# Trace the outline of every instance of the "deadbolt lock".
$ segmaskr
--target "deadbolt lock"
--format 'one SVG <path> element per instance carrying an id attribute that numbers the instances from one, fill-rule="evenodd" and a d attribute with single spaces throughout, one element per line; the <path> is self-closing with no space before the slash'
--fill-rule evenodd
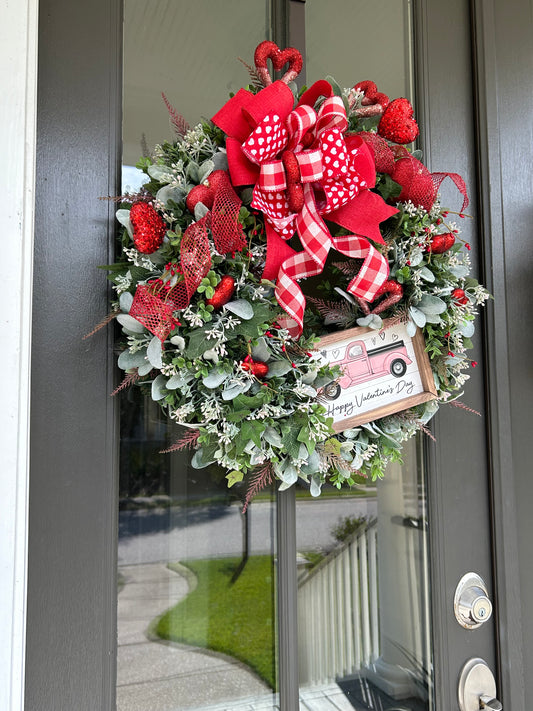
<path id="1" fill-rule="evenodd" d="M 475 629 L 490 619 L 492 612 L 492 604 L 488 596 L 487 588 L 483 579 L 478 575 L 474 573 L 468 573 L 462 577 L 457 586 L 454 599 L 454 611 L 456 618 L 460 625 L 467 629 Z"/>

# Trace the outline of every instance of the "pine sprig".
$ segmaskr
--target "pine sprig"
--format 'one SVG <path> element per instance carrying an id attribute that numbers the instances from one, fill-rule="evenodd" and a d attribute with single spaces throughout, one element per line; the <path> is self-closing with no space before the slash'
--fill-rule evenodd
<path id="1" fill-rule="evenodd" d="M 471 408 L 459 400 L 452 400 L 449 404 L 453 406 L 464 410 L 473 414 L 475 414 L 481 417 L 481 413 L 475 409 Z"/>
<path id="2" fill-rule="evenodd" d="M 306 300 L 310 301 L 324 318 L 325 324 L 337 324 L 346 327 L 354 322 L 356 318 L 356 314 L 352 305 L 346 301 L 328 301 L 318 298 L 309 296 Z"/>
<path id="3" fill-rule="evenodd" d="M 248 71 L 251 81 L 253 87 L 259 89 L 263 89 L 266 85 L 262 79 L 255 68 L 250 65 L 244 60 L 238 56 L 238 60 L 245 66 Z"/>
<path id="4" fill-rule="evenodd" d="M 272 464 L 269 462 L 259 468 L 252 474 L 246 495 L 242 513 L 246 512 L 248 506 L 257 493 L 271 484 L 273 479 L 273 471 Z"/>
<path id="5" fill-rule="evenodd" d="M 127 373 L 121 383 L 115 389 L 111 394 L 112 397 L 116 395 L 123 390 L 129 387 L 135 383 L 140 379 L 137 367 L 131 371 L 132 372 Z"/>
<path id="6" fill-rule="evenodd" d="M 174 452 L 177 451 L 182 451 L 186 449 L 190 449 L 194 448 L 197 444 L 200 434 L 200 430 L 196 429 L 190 429 L 176 442 L 166 449 L 160 451 L 161 454 Z"/>
<path id="7" fill-rule="evenodd" d="M 82 340 L 85 340 L 91 337 L 113 320 L 120 312 L 118 311 L 112 311 L 105 317 L 88 333 L 83 336 Z"/>
<path id="8" fill-rule="evenodd" d="M 178 136 L 184 137 L 186 133 L 190 130 L 190 125 L 180 113 L 171 105 L 166 96 L 164 92 L 161 92 L 163 100 L 166 106 L 170 116 L 170 121 L 172 126 L 174 130 Z"/>
<path id="9" fill-rule="evenodd" d="M 347 276 L 354 276 L 358 274 L 360 270 L 364 260 L 360 259 L 354 259 L 350 261 L 335 262 L 331 265 L 335 267 L 340 271 Z"/>

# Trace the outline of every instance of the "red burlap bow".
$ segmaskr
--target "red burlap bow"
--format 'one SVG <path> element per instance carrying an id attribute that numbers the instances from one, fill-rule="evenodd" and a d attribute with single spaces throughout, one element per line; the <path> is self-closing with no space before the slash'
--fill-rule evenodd
<path id="1" fill-rule="evenodd" d="M 254 184 L 253 207 L 262 211 L 265 217 L 268 240 L 264 278 L 277 278 L 276 296 L 281 306 L 297 323 L 297 332 L 301 333 L 306 300 L 296 280 L 321 273 L 331 246 L 344 254 L 364 259 L 363 267 L 347 288 L 354 294 L 371 302 L 389 273 L 387 261 L 366 238 L 383 243 L 378 224 L 397 212 L 369 189 L 375 185 L 375 167 L 371 152 L 359 137 L 345 133 L 348 125 L 342 100 L 334 95 L 330 84 L 322 80 L 311 87 L 293 111 L 293 94 L 284 82 L 274 82 L 256 95 L 242 89 L 213 117 L 213 121 L 227 134 L 226 145 L 232 183 L 237 186 Z M 356 234 L 334 238 L 322 219 L 322 215 Z M 296 253 L 283 242 L 297 231 L 304 251 Z M 312 107 L 321 94 L 326 98 L 317 114 Z"/>

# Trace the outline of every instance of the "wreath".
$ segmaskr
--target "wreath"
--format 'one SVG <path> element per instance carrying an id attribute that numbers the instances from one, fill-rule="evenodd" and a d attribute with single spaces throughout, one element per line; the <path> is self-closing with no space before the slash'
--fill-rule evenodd
<path id="1" fill-rule="evenodd" d="M 248 502 L 256 492 L 276 479 L 284 490 L 300 479 L 308 483 L 312 496 L 318 496 L 325 481 L 339 488 L 383 476 L 388 461 L 401 461 L 402 444 L 419 430 L 429 433 L 427 424 L 441 403 L 456 401 L 474 363 L 468 357 L 477 309 L 490 295 L 470 274 L 469 246 L 461 241 L 455 215 L 462 219 L 469 200 L 463 180 L 454 173 L 431 173 L 421 161 L 420 152 L 409 150 L 419 131 L 410 102 L 401 97 L 391 101 L 369 80 L 343 91 L 330 76 L 299 92 L 293 81 L 303 67 L 300 52 L 263 41 L 255 51 L 255 68 L 247 65 L 252 83 L 232 96 L 213 118 L 191 128 L 163 95 L 177 139 L 155 147 L 153 156 L 142 158 L 136 166 L 147 175 L 138 193 L 120 196 L 117 218 L 122 225 L 119 262 L 106 267 L 114 289 L 113 314 L 122 327 L 123 341 L 117 365 L 127 374 L 115 392 L 134 384 L 146 387 L 170 419 L 187 429 L 169 451 L 191 447 L 193 467 L 202 468 L 214 463 L 225 468 L 228 486 L 245 481 Z M 327 408 L 327 390 L 342 377 L 342 368 L 321 357 L 319 338 L 325 334 L 358 326 L 378 334 L 400 322 L 410 336 L 422 332 L 435 395 L 420 403 L 337 432 Z M 463 203 L 459 214 L 441 208 L 437 189 L 448 176 L 462 193 Z M 272 81 L 266 59 L 278 71 L 289 65 L 281 80 Z"/>

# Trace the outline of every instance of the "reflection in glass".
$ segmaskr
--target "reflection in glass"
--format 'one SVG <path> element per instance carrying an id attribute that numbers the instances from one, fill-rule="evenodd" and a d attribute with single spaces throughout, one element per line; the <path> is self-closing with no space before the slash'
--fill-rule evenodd
<path id="1" fill-rule="evenodd" d="M 222 471 L 191 468 L 188 450 L 163 454 L 159 453 L 178 439 L 177 428 L 165 421 L 158 406 L 135 385 L 121 395 L 121 430 L 120 473 L 117 710 L 122 711 L 179 711 L 187 709 L 220 709 L 239 702 L 268 703 L 276 686 L 275 625 L 274 508 L 270 491 L 250 506 L 247 516 L 241 516 L 243 492 L 228 490 Z M 161 91 L 192 126 L 219 109 L 233 92 L 247 82 L 249 76 L 237 57 L 249 58 L 268 32 L 268 2 L 264 0 L 226 0 L 221 4 L 208 0 L 124 0 L 123 192 L 139 190 L 142 174 L 133 167 L 142 153 L 151 154 L 155 143 L 174 139 Z"/>
<path id="2" fill-rule="evenodd" d="M 228 490 L 222 474 L 213 469 L 192 470 L 187 452 L 158 453 L 179 437 L 177 428 L 165 422 L 156 403 L 138 389 L 130 389 L 122 398 L 119 534 L 118 657 L 117 711 L 176 711 L 184 709 L 211 709 L 244 699 L 254 702 L 270 698 L 276 685 L 275 629 L 274 504 L 269 490 L 250 506 L 246 516 L 241 515 L 243 492 Z"/>
<path id="3" fill-rule="evenodd" d="M 432 708 L 432 690 L 428 576 L 426 497 L 423 472 L 419 464 L 421 454 L 413 440 L 405 446 L 405 465 L 390 465 L 384 479 L 362 487 L 354 496 L 339 495 L 328 501 L 307 502 L 306 507 L 297 508 L 297 524 L 299 532 L 302 516 L 321 522 L 326 516 L 321 507 L 334 506 L 338 519 L 311 550 L 298 539 L 298 550 L 302 560 L 298 592 L 300 681 L 303 692 L 310 688 L 331 688 L 338 687 L 357 709 L 388 708 L 401 699 L 401 708 L 407 711 L 420 711 Z"/>

